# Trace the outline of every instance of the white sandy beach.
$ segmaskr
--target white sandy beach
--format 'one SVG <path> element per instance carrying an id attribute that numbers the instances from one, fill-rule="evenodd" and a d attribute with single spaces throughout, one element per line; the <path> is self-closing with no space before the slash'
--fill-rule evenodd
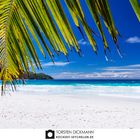
<path id="1" fill-rule="evenodd" d="M 20 93 L 20 90 L 10 96 L 11 95 L 7 95 L 0 98 L 0 128 L 51 128 L 51 129 L 55 128 L 59 129 L 70 128 L 90 128 L 88 129 L 95 128 L 140 128 L 140 99 L 123 97 L 119 96 L 120 97 L 112 96 L 106 96 L 98 94 L 91 95 L 81 94 L 49 94 L 49 90 L 41 94 L 36 92 L 31 92 L 30 87 L 23 88 L 29 90 L 29 92 Z"/>

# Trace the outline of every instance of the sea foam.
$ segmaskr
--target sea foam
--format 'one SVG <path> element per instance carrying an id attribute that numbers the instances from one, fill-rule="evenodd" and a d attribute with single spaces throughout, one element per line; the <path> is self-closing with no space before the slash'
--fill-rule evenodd
<path id="1" fill-rule="evenodd" d="M 44 94 L 42 95 L 50 94 L 63 95 L 61 94 L 68 95 L 79 95 L 77 94 L 84 95 L 88 95 L 93 96 L 91 95 L 104 96 L 112 96 L 117 97 L 134 98 L 140 98 L 140 86 L 103 86 L 89 85 L 85 85 L 81 84 L 83 85 L 27 85 L 21 86 L 23 85 L 18 86 L 17 89 L 16 93 L 33 94 Z"/>

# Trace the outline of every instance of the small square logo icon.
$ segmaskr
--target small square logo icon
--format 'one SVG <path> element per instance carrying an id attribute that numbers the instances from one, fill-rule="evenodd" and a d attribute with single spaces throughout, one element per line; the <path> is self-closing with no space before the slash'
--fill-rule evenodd
<path id="1" fill-rule="evenodd" d="M 55 137 L 55 131 L 51 130 L 47 130 L 45 133 L 45 138 L 48 139 L 54 139 Z"/>

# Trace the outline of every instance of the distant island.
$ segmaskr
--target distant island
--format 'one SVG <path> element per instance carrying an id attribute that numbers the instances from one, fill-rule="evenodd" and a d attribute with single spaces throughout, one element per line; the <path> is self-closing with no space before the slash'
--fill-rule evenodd
<path id="1" fill-rule="evenodd" d="M 31 79 L 44 80 L 50 80 L 54 79 L 50 76 L 43 73 L 37 73 L 29 72 L 29 74 L 25 73 L 23 76 L 24 79 Z"/>

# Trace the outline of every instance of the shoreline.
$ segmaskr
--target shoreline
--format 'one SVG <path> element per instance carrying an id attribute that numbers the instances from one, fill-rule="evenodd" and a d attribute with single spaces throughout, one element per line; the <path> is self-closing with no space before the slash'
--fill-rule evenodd
<path id="1" fill-rule="evenodd" d="M 18 93 L 31 94 L 29 93 L 35 94 L 39 94 L 43 95 L 43 96 L 47 94 L 54 95 L 83 95 L 87 96 L 87 95 L 91 97 L 92 96 L 96 95 L 97 96 L 111 97 L 118 98 L 125 98 L 140 99 L 140 86 L 110 86 L 88 85 L 25 85 L 23 86 L 19 86 L 17 87 L 17 91 L 15 93 L 17 92 Z"/>

